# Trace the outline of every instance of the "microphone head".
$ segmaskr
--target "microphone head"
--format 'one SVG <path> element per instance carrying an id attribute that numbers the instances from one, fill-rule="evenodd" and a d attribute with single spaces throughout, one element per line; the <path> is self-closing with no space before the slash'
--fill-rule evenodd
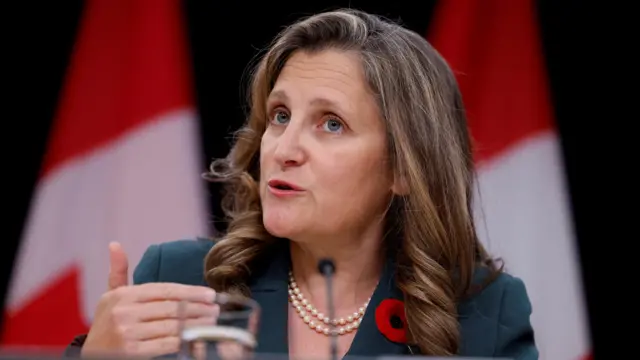
<path id="1" fill-rule="evenodd" d="M 322 259 L 318 262 L 318 269 L 321 274 L 326 275 L 332 274 L 335 273 L 335 264 L 333 260 L 326 258 Z"/>

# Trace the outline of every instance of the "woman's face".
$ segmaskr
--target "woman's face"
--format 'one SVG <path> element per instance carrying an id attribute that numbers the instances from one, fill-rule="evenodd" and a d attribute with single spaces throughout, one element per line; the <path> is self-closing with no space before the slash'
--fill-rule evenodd
<path id="1" fill-rule="evenodd" d="M 373 96 L 368 90 L 357 54 L 328 50 L 313 54 L 302 52 L 295 53 L 286 63 L 267 101 L 268 126 L 262 138 L 260 164 L 260 192 L 263 210 L 263 221 L 266 228 L 272 235 L 293 240 L 308 241 L 329 236 L 357 236 L 381 225 L 381 217 L 389 202 L 393 183 L 387 159 L 386 131 Z"/>

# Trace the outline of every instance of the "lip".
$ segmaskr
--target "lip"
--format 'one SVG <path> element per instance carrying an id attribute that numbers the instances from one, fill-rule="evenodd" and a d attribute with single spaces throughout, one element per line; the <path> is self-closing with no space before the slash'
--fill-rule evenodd
<path id="1" fill-rule="evenodd" d="M 304 191 L 304 189 L 296 185 L 282 180 L 276 179 L 272 179 L 267 183 L 269 191 L 273 194 L 277 196 L 287 196 L 298 195 Z M 284 189 L 281 187 L 287 187 Z"/>

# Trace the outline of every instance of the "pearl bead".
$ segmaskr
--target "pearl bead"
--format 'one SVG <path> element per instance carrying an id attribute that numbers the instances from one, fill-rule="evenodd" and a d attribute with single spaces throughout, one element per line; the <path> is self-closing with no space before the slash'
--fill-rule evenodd
<path id="1" fill-rule="evenodd" d="M 361 323 L 361 319 L 365 312 L 369 302 L 370 298 L 366 302 L 363 307 L 358 308 L 358 310 L 345 318 L 341 318 L 331 319 L 323 313 L 320 312 L 305 298 L 294 279 L 290 271 L 289 278 L 289 285 L 288 289 L 289 297 L 289 301 L 300 317 L 310 328 L 320 334 L 328 335 L 332 334 L 343 335 L 357 329 Z M 340 325 L 340 327 L 332 331 L 327 325 L 330 324 L 336 326 Z"/>

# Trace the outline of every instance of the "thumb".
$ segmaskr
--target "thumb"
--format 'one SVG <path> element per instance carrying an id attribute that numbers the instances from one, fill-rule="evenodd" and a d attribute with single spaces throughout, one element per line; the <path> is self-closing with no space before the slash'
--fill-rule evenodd
<path id="1" fill-rule="evenodd" d="M 109 244 L 109 253 L 110 260 L 108 283 L 109 291 L 119 287 L 128 285 L 128 261 L 127 256 L 119 242 L 113 242 Z"/>

